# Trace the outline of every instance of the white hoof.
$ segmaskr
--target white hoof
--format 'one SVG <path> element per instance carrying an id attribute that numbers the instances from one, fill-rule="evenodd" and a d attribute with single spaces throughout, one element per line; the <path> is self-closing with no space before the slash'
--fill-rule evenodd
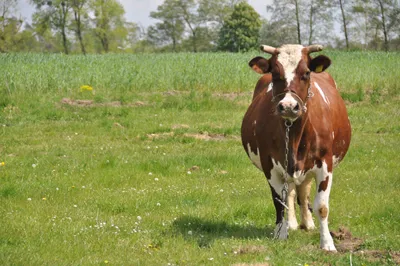
<path id="1" fill-rule="evenodd" d="M 289 220 L 288 223 L 289 230 L 297 230 L 299 226 L 297 220 Z"/>
<path id="2" fill-rule="evenodd" d="M 333 243 L 321 243 L 321 249 L 325 250 L 326 251 L 333 252 L 337 252 L 337 251 Z"/>
<path id="3" fill-rule="evenodd" d="M 300 227 L 300 228 L 305 230 L 307 231 L 311 231 L 315 229 L 316 229 L 316 227 L 312 219 L 311 221 L 307 221 L 301 224 Z"/>

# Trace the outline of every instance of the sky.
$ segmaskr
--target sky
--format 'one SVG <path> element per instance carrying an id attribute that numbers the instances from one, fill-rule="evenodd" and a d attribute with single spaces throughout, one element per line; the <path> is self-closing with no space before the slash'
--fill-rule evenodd
<path id="1" fill-rule="evenodd" d="M 164 0 L 118 0 L 124 7 L 126 13 L 125 16 L 126 20 L 130 22 L 134 22 L 145 28 L 156 23 L 157 21 L 149 17 L 151 11 L 156 11 L 157 7 L 162 4 Z M 31 16 L 34 11 L 34 6 L 30 4 L 30 0 L 18 0 L 19 4 L 17 13 L 21 15 L 24 20 L 31 21 Z M 267 4 L 271 4 L 273 0 L 248 0 L 248 2 L 261 16 L 265 18 L 267 17 L 266 6 Z"/>

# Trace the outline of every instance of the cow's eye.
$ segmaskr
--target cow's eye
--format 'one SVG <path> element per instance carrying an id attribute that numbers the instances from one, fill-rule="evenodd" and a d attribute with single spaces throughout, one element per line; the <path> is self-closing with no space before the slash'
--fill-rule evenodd
<path id="1" fill-rule="evenodd" d="M 310 71 L 307 71 L 306 73 L 302 75 L 301 80 L 304 80 L 305 81 L 309 79 L 310 77 Z"/>

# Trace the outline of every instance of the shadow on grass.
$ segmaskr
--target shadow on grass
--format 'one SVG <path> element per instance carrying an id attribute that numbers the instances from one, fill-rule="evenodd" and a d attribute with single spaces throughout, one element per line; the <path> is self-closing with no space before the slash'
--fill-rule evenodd
<path id="1" fill-rule="evenodd" d="M 197 241 L 199 247 L 209 247 L 213 242 L 215 240 L 219 238 L 241 238 L 245 239 L 268 238 L 272 238 L 273 228 L 271 227 L 264 227 L 262 228 L 250 225 L 234 225 L 221 221 L 213 221 L 191 216 L 183 216 L 173 221 L 173 229 L 175 233 L 180 233 L 186 240 Z"/>

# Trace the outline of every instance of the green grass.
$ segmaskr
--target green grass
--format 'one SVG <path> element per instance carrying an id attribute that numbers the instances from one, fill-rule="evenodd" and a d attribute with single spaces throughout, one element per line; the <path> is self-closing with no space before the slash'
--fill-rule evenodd
<path id="1" fill-rule="evenodd" d="M 349 265 L 350 252 L 331 254 L 319 251 L 319 232 L 292 232 L 289 241 L 276 241 L 270 238 L 276 215 L 265 178 L 249 161 L 240 143 L 240 125 L 258 77 L 249 70 L 246 62 L 256 54 L 189 54 L 76 56 L 24 54 L 0 55 L 3 64 L 0 70 L 0 161 L 6 164 L 0 167 L 0 261 L 6 265 L 229 265 L 241 263 L 268 263 L 272 265 Z M 327 51 L 333 62 L 330 70 L 347 101 L 353 132 L 352 144 L 345 160 L 336 170 L 331 198 L 330 230 L 336 230 L 341 226 L 347 226 L 355 237 L 363 239 L 361 249 L 365 252 L 352 254 L 353 265 L 396 265 L 396 258 L 390 255 L 400 251 L 400 210 L 398 206 L 400 121 L 398 73 L 400 53 L 350 53 Z M 94 100 L 91 105 L 85 107 L 62 104 L 62 98 Z M 92 85 L 94 93 L 79 90 L 81 85 Z M 195 134 L 214 137 L 208 140 L 194 138 Z M 122 101 L 120 106 L 109 105 L 110 101 Z"/>

